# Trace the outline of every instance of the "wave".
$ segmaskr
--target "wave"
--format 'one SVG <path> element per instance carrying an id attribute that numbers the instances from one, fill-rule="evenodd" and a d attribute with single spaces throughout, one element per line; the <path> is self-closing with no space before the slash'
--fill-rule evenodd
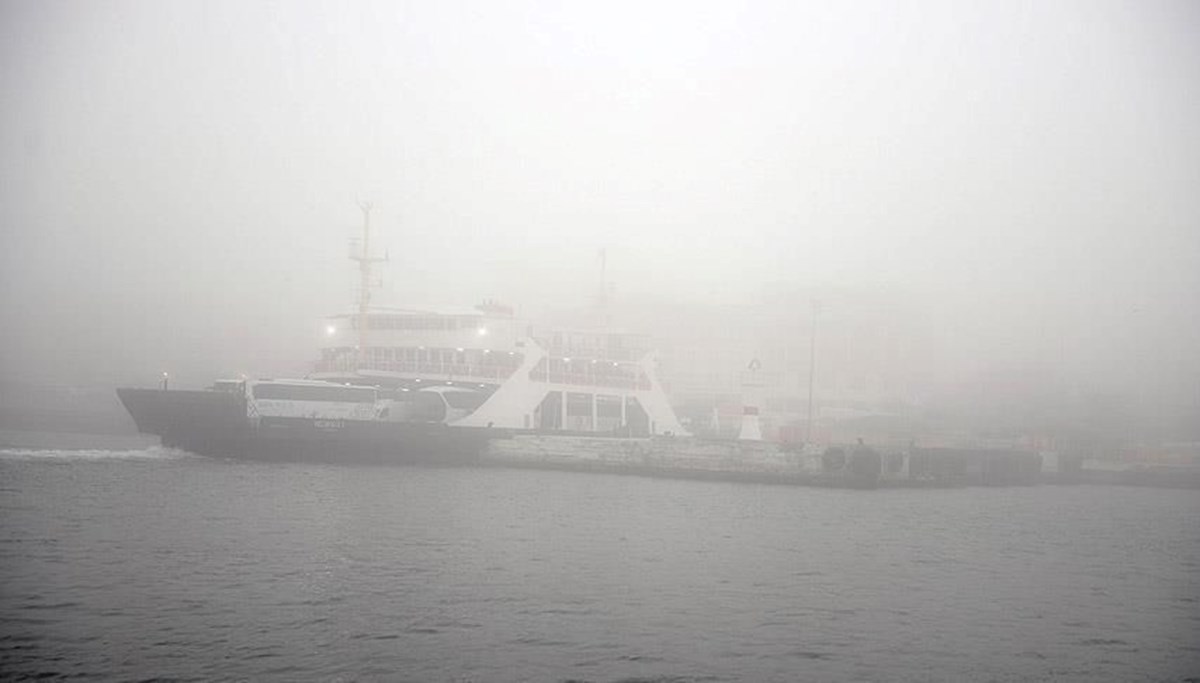
<path id="1" fill-rule="evenodd" d="M 141 449 L 124 450 L 108 449 L 85 449 L 17 448 L 0 448 L 0 460 L 39 460 L 72 461 L 131 460 L 175 460 L 194 457 L 198 457 L 186 451 L 162 446 L 151 446 Z"/>

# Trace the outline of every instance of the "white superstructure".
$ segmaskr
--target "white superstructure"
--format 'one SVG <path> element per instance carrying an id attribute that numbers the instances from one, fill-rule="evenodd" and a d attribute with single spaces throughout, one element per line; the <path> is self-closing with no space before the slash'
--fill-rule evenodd
<path id="1" fill-rule="evenodd" d="M 604 315 L 595 329 L 544 329 L 518 318 L 512 308 L 490 300 L 472 308 L 444 309 L 390 308 L 370 304 L 371 265 L 381 260 L 370 253 L 369 205 L 365 205 L 362 245 L 350 257 L 361 266 L 362 284 L 357 312 L 326 319 L 321 356 L 309 379 L 379 387 L 383 394 L 382 419 L 437 421 L 464 426 L 630 435 L 686 434 L 656 377 L 656 361 L 646 336 L 610 329 Z"/>
<path id="2" fill-rule="evenodd" d="M 387 390 L 438 394 L 445 404 L 445 422 L 465 426 L 634 435 L 686 434 L 655 375 L 656 360 L 644 335 L 610 330 L 539 329 L 515 317 L 511 310 L 492 301 L 471 309 L 432 310 L 373 308 L 365 315 L 334 316 L 326 321 L 326 342 L 311 379 L 376 385 Z M 370 346 L 361 350 L 354 345 L 362 319 L 368 326 Z"/>

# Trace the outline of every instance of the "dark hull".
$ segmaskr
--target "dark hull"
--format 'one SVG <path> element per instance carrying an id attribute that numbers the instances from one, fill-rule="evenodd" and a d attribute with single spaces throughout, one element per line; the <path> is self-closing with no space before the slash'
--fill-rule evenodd
<path id="1" fill-rule="evenodd" d="M 263 418 L 255 422 L 246 419 L 246 400 L 239 395 L 207 391 L 175 391 L 143 389 L 118 389 L 117 393 L 141 432 L 160 436 L 163 444 L 204 455 L 253 460 L 340 463 L 395 464 L 469 464 L 477 462 L 489 439 L 501 436 L 498 430 L 450 427 L 440 424 L 308 419 L 304 418 Z"/>

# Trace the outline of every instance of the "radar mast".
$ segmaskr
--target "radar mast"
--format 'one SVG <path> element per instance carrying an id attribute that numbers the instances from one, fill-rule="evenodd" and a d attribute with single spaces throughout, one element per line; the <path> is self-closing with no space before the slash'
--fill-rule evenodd
<path id="1" fill-rule="evenodd" d="M 361 279 L 359 293 L 359 304 L 357 325 L 358 329 L 358 344 L 355 356 L 355 363 L 356 369 L 360 370 L 364 367 L 368 338 L 368 314 L 371 296 L 372 278 L 372 267 L 374 263 L 386 261 L 386 257 L 372 257 L 370 247 L 370 213 L 372 209 L 372 203 L 367 201 L 360 201 L 359 205 L 363 213 L 363 233 L 360 251 L 352 251 L 350 256 L 351 260 L 358 261 Z"/>

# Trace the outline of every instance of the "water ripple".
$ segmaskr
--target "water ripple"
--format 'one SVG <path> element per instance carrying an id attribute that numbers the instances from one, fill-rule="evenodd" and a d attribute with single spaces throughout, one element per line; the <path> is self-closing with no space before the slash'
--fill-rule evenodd
<path id="1" fill-rule="evenodd" d="M 841 680 L 1184 680 L 1200 667 L 1200 503 L 1192 492 L 1082 487 L 868 493 L 534 472 L 257 465 L 195 458 L 167 450 L 57 452 L 8 450 L 0 451 L 0 665 L 4 679 L 87 678 L 130 680 L 434 680 L 642 682 Z"/>

